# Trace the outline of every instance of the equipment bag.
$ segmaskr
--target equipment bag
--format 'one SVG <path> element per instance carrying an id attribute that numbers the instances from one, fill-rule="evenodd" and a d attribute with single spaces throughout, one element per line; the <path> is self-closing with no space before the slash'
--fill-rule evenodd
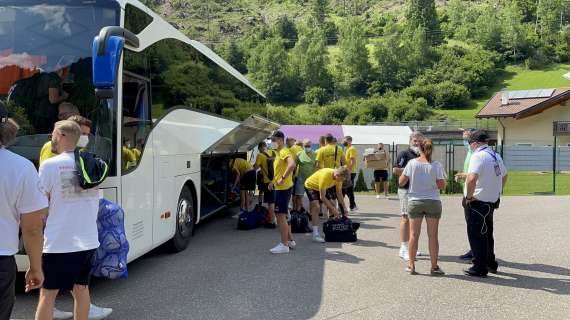
<path id="1" fill-rule="evenodd" d="M 262 224 L 273 223 L 273 222 L 271 219 L 269 212 L 269 210 L 260 204 L 257 204 L 252 211 L 262 217 Z"/>
<path id="2" fill-rule="evenodd" d="M 304 233 L 311 232 L 311 229 L 309 225 L 309 216 L 307 212 L 291 211 L 291 221 L 290 219 L 291 231 L 293 233 Z"/>
<path id="3" fill-rule="evenodd" d="M 108 167 L 107 163 L 92 153 L 76 148 L 74 153 L 75 155 L 75 164 L 80 186 L 84 189 L 90 189 L 96 187 L 104 181 L 108 174 Z"/>
<path id="4" fill-rule="evenodd" d="M 360 223 L 354 223 L 351 219 L 343 218 L 339 220 L 331 220 L 324 222 L 323 227 L 326 242 L 357 242 L 357 231 L 360 227 Z"/>
<path id="5" fill-rule="evenodd" d="M 126 237 L 124 222 L 124 212 L 120 206 L 106 199 L 100 199 L 97 223 L 98 229 L 98 238 L 100 245 L 97 249 L 93 257 L 92 264 L 92 272 L 93 276 L 106 278 L 110 279 L 127 278 L 128 274 L 127 269 L 127 257 L 129 250 L 129 244 Z"/>
<path id="6" fill-rule="evenodd" d="M 265 216 L 263 214 L 253 211 L 244 211 L 238 216 L 237 229 L 240 230 L 250 230 L 255 229 L 259 227 L 263 224 L 265 220 Z"/>

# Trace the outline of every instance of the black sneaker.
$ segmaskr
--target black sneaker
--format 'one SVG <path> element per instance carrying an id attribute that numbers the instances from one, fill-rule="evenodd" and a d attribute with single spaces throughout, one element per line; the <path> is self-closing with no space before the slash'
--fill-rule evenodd
<path id="1" fill-rule="evenodd" d="M 487 278 L 487 274 L 481 273 L 477 271 L 472 267 L 473 268 L 465 269 L 464 270 L 464 274 L 468 276 L 475 277 L 483 278 Z"/>
<path id="2" fill-rule="evenodd" d="M 463 260 L 467 260 L 469 261 L 473 259 L 473 254 L 471 250 L 468 251 L 468 252 L 460 256 L 459 255 L 459 259 Z"/>

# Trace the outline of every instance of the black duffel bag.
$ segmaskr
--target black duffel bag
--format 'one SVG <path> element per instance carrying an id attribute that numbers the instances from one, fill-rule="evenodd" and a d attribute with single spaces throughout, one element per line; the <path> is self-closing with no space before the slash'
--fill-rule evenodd
<path id="1" fill-rule="evenodd" d="M 305 211 L 301 211 L 301 212 L 293 210 L 290 214 L 291 216 L 290 224 L 291 226 L 291 232 L 294 233 L 304 233 L 311 232 L 311 229 L 309 225 L 309 216 L 307 212 Z"/>
<path id="2" fill-rule="evenodd" d="M 342 218 L 338 220 L 331 220 L 324 222 L 323 227 L 326 242 L 357 242 L 357 231 L 360 227 L 360 223 L 356 223 L 349 219 L 345 218 Z"/>

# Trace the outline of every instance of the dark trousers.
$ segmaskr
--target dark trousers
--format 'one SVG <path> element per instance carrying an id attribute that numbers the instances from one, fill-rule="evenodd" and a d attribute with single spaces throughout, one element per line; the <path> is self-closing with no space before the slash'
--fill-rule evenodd
<path id="1" fill-rule="evenodd" d="M 0 320 L 9 320 L 11 315 L 15 300 L 15 284 L 16 282 L 17 268 L 14 256 L 0 256 Z"/>
<path id="2" fill-rule="evenodd" d="M 354 192 L 354 188 L 356 176 L 356 173 L 351 173 L 350 176 L 351 182 L 351 186 L 347 188 L 343 188 L 343 195 L 348 196 L 349 200 L 349 207 L 352 209 L 356 207 Z"/>
<path id="3" fill-rule="evenodd" d="M 473 268 L 481 274 L 488 274 L 488 268 L 495 269 L 499 266 L 496 261 L 494 250 L 493 223 L 494 204 L 478 201 L 474 201 L 467 205 L 464 198 L 463 203 L 465 217 L 467 224 L 467 232 L 470 245 L 473 255 Z"/>

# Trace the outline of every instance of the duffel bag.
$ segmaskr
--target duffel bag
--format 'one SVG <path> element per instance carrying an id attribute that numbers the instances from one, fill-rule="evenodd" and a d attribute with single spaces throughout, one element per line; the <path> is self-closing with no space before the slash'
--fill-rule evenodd
<path id="1" fill-rule="evenodd" d="M 325 242 L 357 242 L 357 231 L 360 227 L 360 223 L 356 223 L 349 219 L 344 218 L 344 219 L 335 220 L 331 220 L 324 222 L 323 227 L 323 231 L 325 235 Z"/>
<path id="2" fill-rule="evenodd" d="M 309 226 L 309 216 L 307 212 L 305 211 L 301 212 L 297 211 L 291 211 L 291 221 L 290 219 L 291 231 L 293 233 L 304 233 L 311 232 L 311 228 Z"/>
<path id="3" fill-rule="evenodd" d="M 238 218 L 237 227 L 238 230 L 250 230 L 255 229 L 259 227 L 264 223 L 265 217 L 261 214 L 257 212 L 253 211 L 245 211 L 241 213 L 240 214 Z"/>

